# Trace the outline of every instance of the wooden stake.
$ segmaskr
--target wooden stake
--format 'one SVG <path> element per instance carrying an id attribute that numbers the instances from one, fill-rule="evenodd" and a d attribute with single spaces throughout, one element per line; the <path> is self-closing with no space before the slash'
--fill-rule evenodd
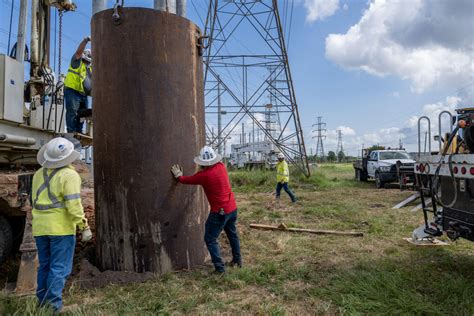
<path id="1" fill-rule="evenodd" d="M 318 230 L 298 228 L 289 228 L 284 224 L 283 223 L 278 226 L 267 225 L 261 224 L 250 224 L 250 228 L 258 229 L 263 230 L 274 230 L 294 232 L 308 233 L 320 235 L 338 235 L 345 236 L 362 237 L 364 233 L 360 232 L 345 232 L 341 231 L 323 230 Z"/>

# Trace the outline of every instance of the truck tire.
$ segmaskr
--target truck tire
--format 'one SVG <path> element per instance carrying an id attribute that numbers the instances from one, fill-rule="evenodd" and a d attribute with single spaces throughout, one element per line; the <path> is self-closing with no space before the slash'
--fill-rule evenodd
<path id="1" fill-rule="evenodd" d="M 0 263 L 4 262 L 8 256 L 10 254 L 13 242 L 13 235 L 11 226 L 7 219 L 2 216 L 0 216 Z"/>
<path id="2" fill-rule="evenodd" d="M 379 172 L 375 173 L 375 179 L 376 187 L 379 189 L 383 188 L 385 183 L 381 180 L 379 173 L 377 173 Z"/>
<path id="3" fill-rule="evenodd" d="M 361 180 L 359 181 L 367 182 L 368 180 L 368 176 L 367 171 L 360 171 Z"/>

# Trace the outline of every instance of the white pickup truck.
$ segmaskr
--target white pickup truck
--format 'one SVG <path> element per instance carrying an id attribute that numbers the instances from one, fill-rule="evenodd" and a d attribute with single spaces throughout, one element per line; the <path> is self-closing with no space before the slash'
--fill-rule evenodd
<path id="1" fill-rule="evenodd" d="M 378 188 L 383 188 L 385 183 L 394 182 L 399 181 L 399 176 L 397 170 L 397 165 L 398 163 L 398 168 L 413 169 L 415 162 L 405 150 L 375 150 L 371 151 L 365 150 L 363 152 L 362 159 L 357 160 L 354 164 L 356 179 L 360 181 L 365 181 L 369 178 L 375 179 L 377 189 Z"/>

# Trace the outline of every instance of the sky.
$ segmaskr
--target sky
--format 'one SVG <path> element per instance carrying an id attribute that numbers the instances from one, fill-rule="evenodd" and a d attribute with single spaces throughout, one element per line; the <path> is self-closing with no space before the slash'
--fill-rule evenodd
<path id="1" fill-rule="evenodd" d="M 417 140 L 417 119 L 425 114 L 432 120 L 432 134 L 436 136 L 438 129 L 438 114 L 445 109 L 453 112 L 456 108 L 474 105 L 474 0 L 279 0 L 280 14 L 291 4 L 294 8 L 290 32 L 287 41 L 290 67 L 308 154 L 315 150 L 316 144 L 312 130 L 317 116 L 322 116 L 327 126 L 327 137 L 324 141 L 325 151 L 336 150 L 338 129 L 342 130 L 345 154 L 357 156 L 362 145 L 373 145 L 398 146 L 400 139 L 408 151 L 415 151 Z M 69 60 L 82 38 L 90 34 L 91 1 L 76 0 L 77 12 L 65 13 L 63 23 L 62 71 L 65 71 Z M 7 52 L 11 0 L 0 0 L 0 53 Z M 207 11 L 207 0 L 188 0 L 188 18 L 202 28 Z M 153 7 L 153 0 L 125 0 L 125 6 Z M 12 34 L 16 37 L 19 0 L 14 0 Z M 252 47 L 255 41 L 251 32 L 241 38 L 247 47 Z M 289 21 L 287 17 L 286 24 L 288 30 Z M 109 1 L 110 8 L 114 1 Z M 52 16 L 53 25 L 56 18 Z"/>

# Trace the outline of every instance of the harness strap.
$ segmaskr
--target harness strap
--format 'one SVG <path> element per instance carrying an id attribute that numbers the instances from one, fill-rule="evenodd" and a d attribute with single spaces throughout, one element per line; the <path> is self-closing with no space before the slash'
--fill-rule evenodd
<path id="1" fill-rule="evenodd" d="M 51 179 L 63 168 L 54 169 L 49 177 L 47 173 L 47 168 L 43 168 L 43 175 L 44 181 L 38 189 L 37 191 L 35 200 L 33 204 L 34 208 L 38 210 L 44 210 L 53 208 L 64 207 L 64 203 L 60 202 L 55 195 L 51 193 L 50 188 L 50 183 Z M 47 190 L 48 196 L 52 203 L 50 204 L 45 205 L 37 204 L 40 194 L 45 190 Z"/>

